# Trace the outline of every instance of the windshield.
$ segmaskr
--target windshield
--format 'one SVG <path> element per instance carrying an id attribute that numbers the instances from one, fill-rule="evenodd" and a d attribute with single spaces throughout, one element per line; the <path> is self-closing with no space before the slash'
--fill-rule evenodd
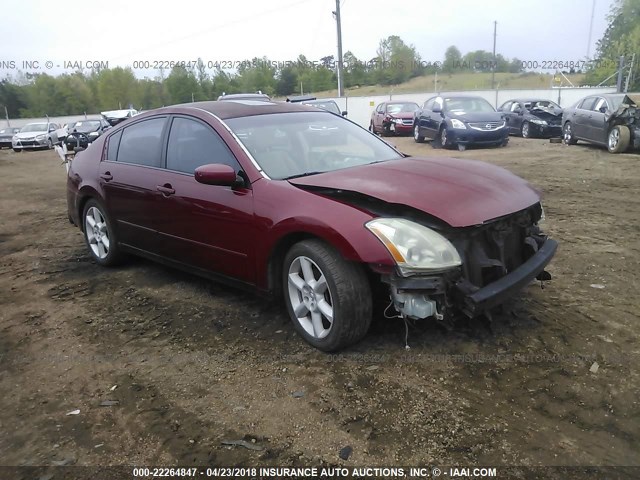
<path id="1" fill-rule="evenodd" d="M 419 108 L 418 104 L 413 103 L 401 103 L 397 104 L 387 104 L 387 112 L 390 114 L 395 114 L 403 112 L 416 112 Z"/>
<path id="2" fill-rule="evenodd" d="M 68 127 L 68 131 L 71 132 L 75 131 L 82 132 L 89 132 L 98 130 L 100 127 L 100 121 L 79 121 L 72 124 Z"/>
<path id="3" fill-rule="evenodd" d="M 308 102 L 302 102 L 302 104 L 312 106 L 326 110 L 340 115 L 341 113 L 340 109 L 334 101 L 310 101 Z"/>
<path id="4" fill-rule="evenodd" d="M 444 106 L 446 111 L 462 114 L 472 112 L 495 112 L 495 109 L 485 100 L 481 98 L 444 98 Z"/>
<path id="5" fill-rule="evenodd" d="M 21 129 L 21 132 L 42 132 L 42 131 L 46 132 L 47 130 L 47 124 L 45 123 L 35 123 L 33 124 L 29 124 L 25 126 Z"/>
<path id="6" fill-rule="evenodd" d="M 230 119 L 225 122 L 237 136 L 267 175 L 273 179 L 280 180 L 292 177 L 308 175 L 401 158 L 398 152 L 366 130 L 341 117 L 320 111 L 316 112 L 295 112 L 252 116 Z"/>

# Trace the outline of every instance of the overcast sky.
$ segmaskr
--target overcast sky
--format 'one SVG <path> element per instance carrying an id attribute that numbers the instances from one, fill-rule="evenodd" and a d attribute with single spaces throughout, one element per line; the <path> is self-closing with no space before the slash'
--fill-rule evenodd
<path id="1" fill-rule="evenodd" d="M 0 76 L 16 73 L 24 61 L 39 61 L 39 72 L 71 73 L 75 68 L 64 70 L 64 61 L 79 62 L 96 61 L 109 62 L 109 67 L 132 65 L 134 61 L 189 61 L 201 57 L 205 62 L 236 61 L 265 56 L 278 61 L 294 60 L 300 54 L 315 60 L 327 55 L 336 55 L 336 29 L 332 12 L 335 8 L 335 0 L 255 0 L 209 1 L 182 0 L 175 2 L 117 0 L 75 3 L 38 0 L 24 0 L 2 9 L 2 36 L 0 46 Z M 535 61 L 584 59 L 587 53 L 592 0 L 459 0 L 452 2 L 424 0 L 374 1 L 370 0 L 342 0 L 343 50 L 353 52 L 361 61 L 374 58 L 379 40 L 393 34 L 415 46 L 424 61 L 442 60 L 446 47 L 456 45 L 463 53 L 477 49 L 492 50 L 493 20 L 498 22 L 497 51 L 507 57 Z M 592 54 L 607 25 L 606 17 L 614 0 L 596 0 L 591 47 Z M 156 75 L 151 71 L 136 70 L 139 77 Z"/>

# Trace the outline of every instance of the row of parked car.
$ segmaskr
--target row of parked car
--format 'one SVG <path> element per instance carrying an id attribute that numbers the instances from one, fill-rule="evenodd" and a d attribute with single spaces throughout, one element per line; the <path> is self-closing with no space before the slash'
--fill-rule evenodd
<path id="1" fill-rule="evenodd" d="M 62 126 L 53 122 L 34 122 L 21 127 L 10 127 L 0 130 L 0 148 L 12 148 L 16 153 L 23 150 L 46 149 L 51 149 L 56 145 L 66 144 L 68 150 L 84 149 L 107 130 L 128 118 L 138 114 L 136 110 L 130 109 L 101 112 L 102 118 L 74 121 Z"/>
<path id="2" fill-rule="evenodd" d="M 586 97 L 564 111 L 557 103 L 547 99 L 534 98 L 509 100 L 497 109 L 482 97 L 457 95 L 447 96 L 435 96 L 427 100 L 422 107 L 413 102 L 390 101 L 379 104 L 371 115 L 369 130 L 380 135 L 412 134 L 418 144 L 430 139 L 436 145 L 444 148 L 457 147 L 463 151 L 468 145 L 506 146 L 510 135 L 519 135 L 525 138 L 533 137 L 544 138 L 563 138 L 567 144 L 575 144 L 580 140 L 607 147 L 612 154 L 640 148 L 640 113 L 637 106 L 640 101 L 640 95 L 620 93 Z"/>

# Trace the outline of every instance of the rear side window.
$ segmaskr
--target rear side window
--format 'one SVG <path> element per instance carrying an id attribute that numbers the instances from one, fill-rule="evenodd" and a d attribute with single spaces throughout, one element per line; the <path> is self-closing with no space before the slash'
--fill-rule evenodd
<path id="1" fill-rule="evenodd" d="M 237 173 L 240 169 L 239 164 L 225 143 L 212 128 L 198 121 L 180 117 L 175 117 L 172 123 L 169 137 L 167 153 L 167 169 L 192 174 L 197 167 L 207 164 L 225 164 L 231 166 Z"/>
<path id="2" fill-rule="evenodd" d="M 166 119 L 164 118 L 156 118 L 137 123 L 125 128 L 121 136 L 120 143 L 117 155 L 117 161 L 122 162 L 154 167 L 161 167 L 161 148 L 162 134 Z"/>
<path id="3" fill-rule="evenodd" d="M 594 104 L 597 99 L 597 97 L 588 97 L 582 101 L 578 108 L 586 110 L 592 110 Z"/>
<path id="4" fill-rule="evenodd" d="M 107 152 L 107 160 L 116 161 L 117 157 L 118 147 L 119 146 L 122 133 L 122 130 L 109 137 Z"/>

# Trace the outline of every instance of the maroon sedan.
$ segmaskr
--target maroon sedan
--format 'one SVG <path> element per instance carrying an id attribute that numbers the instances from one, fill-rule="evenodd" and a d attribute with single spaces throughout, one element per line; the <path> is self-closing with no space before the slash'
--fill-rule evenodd
<path id="1" fill-rule="evenodd" d="M 70 220 L 82 230 L 91 255 L 98 265 L 115 265 L 126 253 L 144 256 L 172 266 L 283 298 L 296 329 L 313 346 L 330 352 L 353 343 L 365 336 L 371 322 L 374 300 L 385 300 L 402 318 L 447 320 L 458 314 L 475 317 L 491 309 L 536 278 L 549 278 L 544 269 L 556 251 L 556 242 L 546 237 L 537 226 L 543 213 L 538 194 L 527 182 L 501 168 L 480 162 L 445 158 L 419 159 L 403 155 L 372 134 L 348 120 L 319 109 L 292 104 L 248 101 L 191 103 L 145 112 L 106 132 L 73 160 L 68 175 L 68 211 Z"/>
<path id="2" fill-rule="evenodd" d="M 387 136 L 392 135 L 408 135 L 413 133 L 413 129 L 415 112 L 419 110 L 419 106 L 413 102 L 384 102 L 378 105 L 372 114 L 369 129 L 372 132 Z"/>

